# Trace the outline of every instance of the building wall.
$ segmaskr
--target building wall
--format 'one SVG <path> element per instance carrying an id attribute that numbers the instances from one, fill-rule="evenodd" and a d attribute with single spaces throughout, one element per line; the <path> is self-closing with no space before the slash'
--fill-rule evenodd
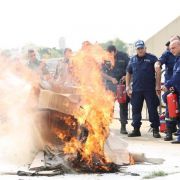
<path id="1" fill-rule="evenodd" d="M 150 38 L 146 41 L 147 51 L 156 55 L 156 56 L 160 57 L 160 56 L 165 49 L 166 48 L 165 46 L 166 42 L 170 39 L 171 36 L 176 35 L 180 35 L 180 16 L 178 17 L 174 20 L 174 21 L 169 24 L 164 28 Z"/>

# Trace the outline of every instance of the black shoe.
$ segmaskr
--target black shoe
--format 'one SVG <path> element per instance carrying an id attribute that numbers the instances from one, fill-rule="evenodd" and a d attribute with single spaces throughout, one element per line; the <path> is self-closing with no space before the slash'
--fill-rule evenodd
<path id="1" fill-rule="evenodd" d="M 123 134 L 128 134 L 128 133 L 126 129 L 126 124 L 122 124 L 121 122 L 121 126 L 120 133 Z"/>
<path id="2" fill-rule="evenodd" d="M 161 135 L 159 133 L 159 128 L 153 128 L 153 137 L 156 138 L 161 138 Z"/>
<path id="3" fill-rule="evenodd" d="M 178 129 L 174 134 L 174 136 L 179 136 L 180 134 L 180 129 Z"/>
<path id="4" fill-rule="evenodd" d="M 169 141 L 173 140 L 173 137 L 171 132 L 169 131 L 168 130 L 164 139 L 164 141 Z"/>
<path id="5" fill-rule="evenodd" d="M 178 136 L 176 141 L 170 142 L 173 144 L 180 144 L 180 135 Z"/>
<path id="6" fill-rule="evenodd" d="M 180 144 L 180 141 L 173 141 L 170 143 L 175 144 Z"/>
<path id="7" fill-rule="evenodd" d="M 133 133 L 128 134 L 128 137 L 137 137 L 141 136 L 141 134 L 139 128 L 137 129 L 138 128 L 133 128 L 135 129 L 131 132 Z"/>

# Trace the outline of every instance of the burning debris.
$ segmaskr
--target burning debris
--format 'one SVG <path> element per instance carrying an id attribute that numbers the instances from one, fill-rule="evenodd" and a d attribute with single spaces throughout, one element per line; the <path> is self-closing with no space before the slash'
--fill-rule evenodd
<path id="1" fill-rule="evenodd" d="M 77 120 L 79 125 L 85 127 L 87 133 L 85 133 L 87 136 L 85 140 L 83 138 L 83 142 L 79 147 L 79 139 L 70 141 L 70 143 L 66 143 L 64 149 L 65 153 L 71 153 L 78 152 L 80 161 L 85 162 L 91 167 L 95 167 L 94 161 L 102 165 L 102 169 L 104 164 L 110 162 L 106 158 L 104 154 L 104 143 L 108 136 L 109 132 L 109 126 L 111 122 L 112 118 L 113 104 L 113 97 L 110 93 L 106 91 L 102 81 L 101 70 L 101 64 L 105 56 L 105 52 L 97 45 L 88 45 L 76 54 L 72 59 L 73 69 L 72 73 L 76 80 L 80 85 L 79 94 L 81 98 L 81 109 L 75 111 L 74 114 Z"/>
<path id="2" fill-rule="evenodd" d="M 113 104 L 113 97 L 110 93 L 106 91 L 102 81 L 101 70 L 101 65 L 106 54 L 99 45 L 93 45 L 89 44 L 72 57 L 71 61 L 72 65 L 72 73 L 75 80 L 80 87 L 78 93 L 80 97 L 80 102 L 79 104 L 81 108 L 75 109 L 74 115 L 77 120 L 79 126 L 78 130 L 79 134 L 77 138 L 73 138 L 68 142 L 65 143 L 64 152 L 66 154 L 72 154 L 76 153 L 77 155 L 72 161 L 72 167 L 78 169 L 83 172 L 112 172 L 117 171 L 117 167 L 111 161 L 107 159 L 104 153 L 104 145 L 109 133 L 109 126 L 111 122 L 112 118 Z"/>
<path id="3" fill-rule="evenodd" d="M 109 133 L 109 126 L 112 120 L 113 106 L 114 99 L 112 94 L 105 89 L 102 79 L 101 70 L 101 65 L 106 55 L 105 51 L 100 46 L 89 44 L 73 56 L 70 62 L 71 69 L 70 74 L 73 78 L 73 83 L 71 78 L 71 82 L 66 82 L 68 85 L 60 86 L 58 89 L 56 83 L 56 93 L 46 90 L 40 90 L 39 107 L 42 109 L 47 109 L 52 110 L 51 114 L 50 121 L 55 123 L 56 125 L 53 124 L 51 130 L 63 145 L 61 147 L 63 151 L 64 157 L 68 157 L 67 161 L 70 168 L 77 172 L 105 173 L 119 171 L 119 166 L 115 164 L 108 158 L 106 156 L 104 152 L 104 146 Z"/>
<path id="4" fill-rule="evenodd" d="M 133 156 L 128 154 L 127 150 L 123 149 L 126 145 L 121 142 L 117 137 L 114 139 L 109 129 L 112 119 L 114 100 L 113 95 L 105 89 L 102 78 L 101 71 L 101 65 L 106 56 L 106 54 L 102 48 L 96 44 L 87 44 L 69 60 L 69 81 L 63 84 L 56 81 L 49 81 L 51 90 L 43 89 L 39 86 L 40 82 L 40 78 L 34 73 L 24 66 L 18 63 L 12 64 L 5 62 L 1 63 L 0 66 L 4 71 L 0 73 L 0 89 L 1 91 L 0 118 L 1 124 L 3 119 L 8 128 L 3 131 L 7 134 L 10 132 L 12 140 L 9 148 L 11 153 L 17 148 L 15 155 L 17 158 L 26 156 L 28 160 L 22 162 L 31 164 L 27 170 L 18 171 L 17 174 L 21 176 L 27 175 L 30 176 L 49 176 L 67 173 L 110 173 L 119 172 L 121 165 L 134 163 Z M 121 152 L 110 143 L 116 139 L 118 145 L 122 146 Z M 36 158 L 30 163 L 32 159 L 31 150 Z M 1 133 L 3 132 L 1 125 Z"/>
<path id="5" fill-rule="evenodd" d="M 73 56 L 69 63 L 70 69 L 69 75 L 72 78 L 66 78 L 70 80 L 64 84 L 53 81 L 51 81 L 52 90 L 44 90 L 39 88 L 40 79 L 37 74 L 27 68 L 19 63 L 9 63 L 1 63 L 5 70 L 1 75 L 1 80 L 6 83 L 1 86 L 4 97 L 2 96 L 2 107 L 5 107 L 6 113 L 12 121 L 19 125 L 23 122 L 24 126 L 25 124 L 24 120 L 28 118 L 28 122 L 32 122 L 30 137 L 34 131 L 35 132 L 34 136 L 40 137 L 37 132 L 42 134 L 43 144 L 50 144 L 50 146 L 54 148 L 58 147 L 60 152 L 59 154 L 61 159 L 67 163 L 69 168 L 77 172 L 111 172 L 118 171 L 119 167 L 109 160 L 104 153 L 104 145 L 109 133 L 109 127 L 112 118 L 113 104 L 114 101 L 111 93 L 107 92 L 103 84 L 101 73 L 101 64 L 106 54 L 100 46 L 89 44 Z M 44 148 L 44 158 L 46 159 L 52 156 Z M 17 134 L 21 134 L 21 130 L 19 128 Z M 41 122 L 34 120 L 41 119 Z M 48 167 L 47 162 L 44 167 Z M 43 145 L 41 143 L 37 149 L 41 146 Z M 32 150 L 29 147 L 29 152 Z"/>

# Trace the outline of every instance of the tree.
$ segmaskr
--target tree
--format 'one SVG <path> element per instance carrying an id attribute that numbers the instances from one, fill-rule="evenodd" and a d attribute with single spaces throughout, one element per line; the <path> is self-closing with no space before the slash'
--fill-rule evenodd
<path id="1" fill-rule="evenodd" d="M 110 45 L 112 45 L 116 46 L 117 50 L 125 52 L 127 51 L 127 48 L 126 43 L 125 43 L 121 40 L 117 38 L 116 39 L 108 41 L 104 43 L 99 44 L 105 49 L 108 49 L 106 48 Z"/>
<path id="2" fill-rule="evenodd" d="M 113 45 L 113 41 L 108 41 L 104 43 L 99 44 L 104 48 L 102 49 L 105 49 L 106 50 L 109 45 Z"/>
<path id="3" fill-rule="evenodd" d="M 59 49 L 54 48 L 56 47 L 52 48 L 49 48 L 43 47 L 38 49 L 38 53 L 39 53 L 41 58 L 47 59 L 52 58 L 58 58 L 62 56 L 63 55 L 63 51 Z"/>

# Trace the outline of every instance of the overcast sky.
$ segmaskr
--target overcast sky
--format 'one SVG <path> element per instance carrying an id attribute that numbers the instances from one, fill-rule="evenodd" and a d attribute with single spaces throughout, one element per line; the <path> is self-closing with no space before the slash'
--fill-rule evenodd
<path id="1" fill-rule="evenodd" d="M 117 37 L 128 43 L 131 43 L 138 39 L 147 39 L 180 15 L 180 0 L 0 0 L 0 48 L 5 48 L 20 47 L 27 43 L 33 43 L 40 45 L 54 47 L 58 47 L 58 39 L 62 36 L 66 38 L 66 45 L 74 49 L 78 49 L 81 45 L 82 41 L 87 40 L 94 42 L 98 41 L 99 42 L 110 40 Z"/>

